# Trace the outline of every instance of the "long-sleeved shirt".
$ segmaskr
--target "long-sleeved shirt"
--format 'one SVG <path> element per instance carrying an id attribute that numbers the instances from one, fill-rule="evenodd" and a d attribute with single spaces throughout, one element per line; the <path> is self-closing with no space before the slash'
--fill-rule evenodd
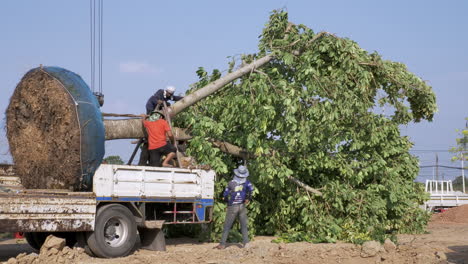
<path id="1" fill-rule="evenodd" d="M 228 185 L 225 189 L 223 193 L 224 198 L 228 203 L 228 205 L 241 204 L 245 202 L 247 200 L 251 200 L 251 197 L 254 190 L 254 186 L 253 185 L 250 181 L 246 180 L 246 182 L 241 184 L 235 181 L 230 181 Z"/>
<path id="2" fill-rule="evenodd" d="M 163 89 L 159 89 L 154 95 L 149 98 L 146 104 L 146 108 L 147 114 L 149 114 L 154 110 L 157 105 L 159 100 L 161 101 L 165 101 L 166 103 L 170 100 L 174 101 L 178 101 L 182 99 L 184 97 L 182 96 L 170 95 L 169 97 L 168 93 Z"/>

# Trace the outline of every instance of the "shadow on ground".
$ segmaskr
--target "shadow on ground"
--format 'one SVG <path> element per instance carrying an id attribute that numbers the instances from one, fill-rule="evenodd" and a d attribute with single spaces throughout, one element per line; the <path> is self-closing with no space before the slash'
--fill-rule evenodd
<path id="1" fill-rule="evenodd" d="M 449 249 L 453 252 L 450 252 L 446 253 L 447 259 L 450 263 L 463 264 L 468 264 L 468 245 L 463 245 L 465 246 L 449 246 L 448 249 Z"/>
<path id="2" fill-rule="evenodd" d="M 13 239 L 13 243 L 6 244 L 0 244 L 0 262 L 7 261 L 9 258 L 16 257 L 18 254 L 23 253 L 29 254 L 36 251 L 26 243 L 17 244 Z"/>

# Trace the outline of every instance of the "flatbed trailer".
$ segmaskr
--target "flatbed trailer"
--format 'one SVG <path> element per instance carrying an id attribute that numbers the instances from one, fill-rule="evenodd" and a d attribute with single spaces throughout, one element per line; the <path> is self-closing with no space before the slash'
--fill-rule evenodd
<path id="1" fill-rule="evenodd" d="M 66 238 L 67 244 L 72 245 L 77 242 L 95 256 L 108 258 L 124 256 L 130 253 L 134 246 L 138 233 L 143 247 L 152 250 L 165 250 L 164 234 L 161 230 L 163 225 L 178 224 L 198 224 L 211 222 L 213 213 L 215 172 L 211 170 L 196 170 L 176 168 L 168 168 L 102 164 L 93 176 L 93 192 L 72 192 L 65 190 L 30 190 L 21 188 L 17 179 L 11 176 L 0 176 L 0 232 L 25 232 L 27 241 L 32 247 L 39 249 L 49 233 Z"/>
<path id="2" fill-rule="evenodd" d="M 428 211 L 436 211 L 440 209 L 445 209 L 459 206 L 468 204 L 468 194 L 458 191 L 453 191 L 453 184 L 451 180 L 426 180 L 425 187 L 425 191 L 430 194 L 429 200 L 425 202 L 422 208 Z"/>

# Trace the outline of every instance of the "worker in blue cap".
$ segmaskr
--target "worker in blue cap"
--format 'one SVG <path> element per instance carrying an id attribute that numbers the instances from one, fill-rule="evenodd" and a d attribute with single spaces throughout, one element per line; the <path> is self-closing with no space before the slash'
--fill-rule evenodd
<path id="1" fill-rule="evenodd" d="M 247 210 L 246 205 L 248 205 L 251 200 L 254 187 L 251 182 L 247 179 L 249 172 L 246 166 L 241 165 L 236 169 L 234 169 L 234 175 L 233 180 L 230 181 L 224 191 L 223 196 L 228 205 L 227 210 L 222 237 L 219 245 L 214 248 L 219 249 L 224 249 L 226 246 L 226 241 L 230 230 L 236 218 L 238 217 L 241 225 L 241 231 L 243 239 L 243 244 L 244 248 L 249 248 L 248 223 Z"/>

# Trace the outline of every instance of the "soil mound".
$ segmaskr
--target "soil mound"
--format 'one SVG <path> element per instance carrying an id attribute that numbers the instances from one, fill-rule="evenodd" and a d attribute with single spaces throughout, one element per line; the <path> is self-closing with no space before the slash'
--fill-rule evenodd
<path id="1" fill-rule="evenodd" d="M 77 189 L 81 173 L 80 160 L 80 130 L 75 106 L 71 97 L 60 82 L 41 69 L 37 68 L 27 73 L 17 86 L 6 111 L 7 123 L 7 137 L 9 142 L 10 150 L 14 160 L 16 174 L 21 178 L 24 187 L 34 189 Z"/>
<path id="2" fill-rule="evenodd" d="M 440 223 L 448 222 L 459 223 L 468 223 L 468 205 L 462 205 L 464 206 L 455 207 L 451 208 L 444 212 L 438 214 L 434 214 L 431 219 L 431 222 Z"/>
<path id="3" fill-rule="evenodd" d="M 24 264 L 47 263 L 90 263 L 87 261 L 91 258 L 84 252 L 84 249 L 80 248 L 74 248 L 64 247 L 63 249 L 59 249 L 53 248 L 46 250 L 41 249 L 40 254 L 34 253 L 27 254 L 23 252 L 14 258 L 10 258 L 5 264 Z"/>

